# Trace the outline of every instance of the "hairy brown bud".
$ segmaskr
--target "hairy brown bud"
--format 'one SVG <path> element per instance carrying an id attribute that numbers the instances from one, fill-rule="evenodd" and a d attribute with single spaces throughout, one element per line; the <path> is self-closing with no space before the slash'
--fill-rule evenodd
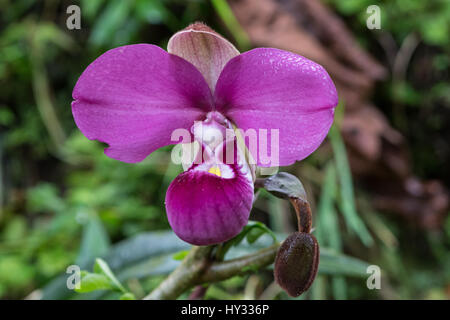
<path id="1" fill-rule="evenodd" d="M 292 234 L 283 242 L 278 251 L 275 261 L 274 275 L 277 282 L 290 296 L 297 297 L 309 289 L 315 278 L 317 273 L 319 262 L 319 246 L 317 240 L 312 234 L 300 232 L 297 232 Z"/>

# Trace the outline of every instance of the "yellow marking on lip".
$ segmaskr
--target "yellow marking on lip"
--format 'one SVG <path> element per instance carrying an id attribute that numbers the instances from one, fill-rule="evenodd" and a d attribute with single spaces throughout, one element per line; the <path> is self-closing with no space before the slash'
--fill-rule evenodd
<path id="1" fill-rule="evenodd" d="M 208 172 L 216 175 L 220 177 L 221 177 L 221 172 L 219 167 L 218 166 L 215 166 L 211 167 L 208 171 Z"/>

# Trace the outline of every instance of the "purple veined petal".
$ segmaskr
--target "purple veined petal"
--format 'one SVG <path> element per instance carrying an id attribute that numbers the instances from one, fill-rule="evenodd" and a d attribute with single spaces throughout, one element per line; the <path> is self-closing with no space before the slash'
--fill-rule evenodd
<path id="1" fill-rule="evenodd" d="M 86 137 L 91 140 L 99 140 L 110 145 L 104 152 L 110 157 L 122 161 L 132 163 L 141 161 L 152 152 L 163 146 L 179 142 L 170 140 L 173 130 L 180 128 L 190 129 L 195 120 L 202 119 L 206 113 L 212 109 L 212 96 L 207 84 L 200 73 L 193 65 L 181 58 L 170 54 L 155 45 L 137 44 L 112 49 L 102 55 L 89 65 L 80 77 L 73 91 L 72 111 L 76 124 Z"/>
<path id="2" fill-rule="evenodd" d="M 253 199 L 253 181 L 242 173 L 238 165 L 220 165 L 223 176 L 216 175 L 217 167 L 199 169 L 207 164 L 202 164 L 178 175 L 168 188 L 165 201 L 167 216 L 170 224 L 175 233 L 183 240 L 194 245 L 209 245 L 224 242 L 236 236 L 247 223 L 252 205 Z M 225 172 L 225 167 L 232 172 Z"/>
<path id="3" fill-rule="evenodd" d="M 195 23 L 178 32 L 171 37 L 168 43 L 168 52 L 180 56 L 193 64 L 202 74 L 206 80 L 212 92 L 214 92 L 217 80 L 222 70 L 229 60 L 239 55 L 239 51 L 227 40 L 205 25 L 201 23 Z"/>
<path id="4" fill-rule="evenodd" d="M 308 156 L 318 147 L 326 136 L 332 124 L 334 116 L 334 109 L 338 102 L 336 89 L 331 79 L 322 66 L 301 56 L 281 50 L 268 48 L 259 48 L 244 53 L 232 59 L 225 67 L 218 81 L 215 92 L 216 110 L 222 113 L 245 132 L 250 129 L 256 130 L 258 150 L 257 155 L 252 154 L 258 165 L 264 167 L 289 165 Z M 274 139 L 274 147 L 278 147 L 278 159 L 268 161 L 260 155 L 271 155 L 272 137 L 276 138 L 277 133 L 280 139 Z M 263 150 L 264 144 L 260 137 L 266 137 L 267 150 Z"/>

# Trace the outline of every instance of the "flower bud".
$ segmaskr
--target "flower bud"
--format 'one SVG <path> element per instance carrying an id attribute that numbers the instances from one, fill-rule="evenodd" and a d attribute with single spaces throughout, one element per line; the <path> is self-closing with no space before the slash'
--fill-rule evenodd
<path id="1" fill-rule="evenodd" d="M 278 251 L 275 261 L 274 275 L 277 282 L 290 296 L 296 297 L 307 291 L 313 282 L 317 273 L 319 261 L 319 246 L 315 237 L 309 233 L 297 232 L 292 234 L 283 242 Z"/>

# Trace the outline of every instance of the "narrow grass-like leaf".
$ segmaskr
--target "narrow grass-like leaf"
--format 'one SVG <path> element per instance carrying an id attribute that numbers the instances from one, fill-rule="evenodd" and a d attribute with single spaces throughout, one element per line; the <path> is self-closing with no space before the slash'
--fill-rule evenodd
<path id="1" fill-rule="evenodd" d="M 102 5 L 104 1 L 105 0 L 81 0 L 81 7 L 83 11 L 83 16 L 89 19 L 90 20 L 94 18 Z"/>
<path id="2" fill-rule="evenodd" d="M 324 300 L 327 298 L 326 294 L 327 290 L 327 286 L 326 277 L 322 275 L 319 274 L 313 284 L 310 290 L 310 292 L 308 292 L 313 300 Z"/>
<path id="3" fill-rule="evenodd" d="M 93 27 L 92 31 L 90 35 L 89 42 L 97 46 L 114 43 L 115 36 L 118 30 L 123 26 L 126 21 L 131 9 L 133 4 L 131 1 L 114 0 L 112 1 L 108 1 L 107 7 L 105 8 Z"/>
<path id="4" fill-rule="evenodd" d="M 352 178 L 346 152 L 345 146 L 341 136 L 337 127 L 333 125 L 330 131 L 329 137 L 334 151 L 336 167 L 340 185 L 340 200 L 338 204 L 344 216 L 346 223 L 350 230 L 354 231 L 362 241 L 364 245 L 369 246 L 374 242 L 368 230 L 356 211 Z"/>
<path id="5" fill-rule="evenodd" d="M 332 286 L 332 290 L 334 298 L 338 300 L 345 300 L 347 297 L 347 285 L 346 280 L 344 277 L 340 276 L 334 276 L 331 280 Z"/>
<path id="6" fill-rule="evenodd" d="M 236 41 L 238 45 L 240 50 L 245 51 L 251 49 L 251 44 L 249 38 L 247 34 L 240 25 L 234 14 L 228 4 L 226 0 L 211 0 L 213 6 L 217 13 L 223 21 L 232 34 Z"/>
<path id="7" fill-rule="evenodd" d="M 319 268 L 319 274 L 338 275 L 344 276 L 359 277 L 366 278 L 367 276 L 366 270 L 369 264 L 361 260 L 341 254 L 329 249 L 321 249 L 320 261 Z"/>
<path id="8" fill-rule="evenodd" d="M 330 212 L 335 211 L 334 204 L 336 199 L 337 187 L 336 174 L 334 165 L 330 162 L 325 169 L 325 177 L 323 182 L 317 214 L 318 218 L 316 225 L 316 235 L 319 242 L 320 243 L 325 246 L 335 243 L 335 250 L 337 246 L 340 249 L 340 237 L 336 233 L 336 226 L 335 216 Z M 330 216 L 331 216 L 332 221 L 328 221 Z"/>
<path id="9" fill-rule="evenodd" d="M 341 252 L 342 248 L 342 244 L 337 213 L 335 209 L 334 203 L 336 199 L 337 188 L 336 171 L 333 163 L 329 163 L 326 167 L 325 172 L 325 176 L 318 208 L 319 217 L 318 230 L 324 245 L 333 249 L 337 252 Z M 340 276 L 334 276 L 331 280 L 333 294 L 336 299 L 345 299 L 346 295 L 346 281 L 344 277 Z"/>

